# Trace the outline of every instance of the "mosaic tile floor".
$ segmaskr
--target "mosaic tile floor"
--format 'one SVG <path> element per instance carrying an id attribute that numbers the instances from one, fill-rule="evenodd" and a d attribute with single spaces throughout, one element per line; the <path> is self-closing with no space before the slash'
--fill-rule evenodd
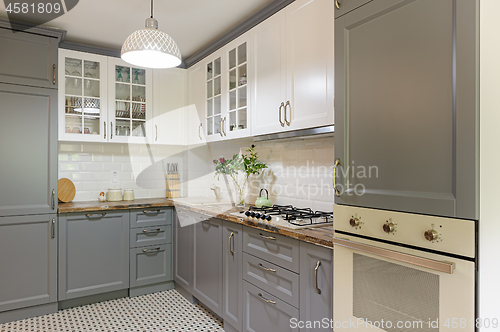
<path id="1" fill-rule="evenodd" d="M 132 298 L 124 298 L 63 310 L 56 313 L 8 323 L 0 324 L 0 332 L 14 331 L 33 332 L 53 332 L 57 331 L 66 332 L 99 332 L 103 331 L 118 332 L 182 332 L 186 331 L 199 332 L 223 332 L 222 323 L 210 313 L 198 305 L 191 304 L 175 290 L 161 292 Z"/>

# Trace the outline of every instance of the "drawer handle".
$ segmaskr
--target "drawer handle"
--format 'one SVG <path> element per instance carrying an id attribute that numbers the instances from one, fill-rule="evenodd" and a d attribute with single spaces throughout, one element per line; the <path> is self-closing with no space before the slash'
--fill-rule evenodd
<path id="1" fill-rule="evenodd" d="M 159 208 L 158 210 L 143 210 L 142 213 L 145 214 L 159 214 L 160 212 Z"/>
<path id="2" fill-rule="evenodd" d="M 143 249 L 142 252 L 147 253 L 156 253 L 160 251 L 160 247 L 156 247 L 158 248 L 150 249 Z"/>
<path id="3" fill-rule="evenodd" d="M 234 236 L 234 232 L 231 232 L 231 233 L 228 240 L 228 246 L 229 252 L 230 252 L 233 257 L 234 255 L 234 251 L 231 250 L 231 241 Z"/>
<path id="4" fill-rule="evenodd" d="M 55 218 L 53 218 L 52 221 L 52 231 L 51 238 L 54 239 L 55 237 Z"/>
<path id="5" fill-rule="evenodd" d="M 321 289 L 318 288 L 318 270 L 321 265 L 321 261 L 317 261 L 317 262 L 316 266 L 314 270 L 315 280 L 315 288 L 317 293 L 320 294 L 321 294 Z"/>
<path id="6" fill-rule="evenodd" d="M 259 236 L 262 238 L 269 240 L 276 240 L 276 237 L 265 236 L 260 233 Z"/>
<path id="7" fill-rule="evenodd" d="M 338 0 L 335 0 L 335 5 L 338 11 L 340 8 L 340 4 Z"/>
<path id="8" fill-rule="evenodd" d="M 141 231 L 145 234 L 158 233 L 160 232 L 160 228 L 156 228 L 158 229 L 150 230 L 143 230 Z"/>
<path id="9" fill-rule="evenodd" d="M 106 216 L 106 214 L 104 211 L 103 213 L 97 214 L 85 214 L 85 216 L 89 218 L 90 217 L 98 217 L 98 218 Z"/>
<path id="10" fill-rule="evenodd" d="M 276 270 L 274 269 L 267 268 L 265 267 L 260 263 L 257 265 L 262 269 L 269 272 L 276 272 Z"/>
<path id="11" fill-rule="evenodd" d="M 52 190 L 51 201 L 51 209 L 54 210 L 55 208 L 55 189 Z"/>
<path id="12" fill-rule="evenodd" d="M 259 298 L 268 303 L 272 304 L 276 304 L 276 301 L 269 300 L 264 298 L 261 293 L 258 293 Z"/>

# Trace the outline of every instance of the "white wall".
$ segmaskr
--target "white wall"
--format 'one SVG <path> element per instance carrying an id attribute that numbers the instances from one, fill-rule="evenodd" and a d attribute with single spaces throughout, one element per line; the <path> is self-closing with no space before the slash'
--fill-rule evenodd
<path id="1" fill-rule="evenodd" d="M 500 8 L 500 0 L 481 0 L 480 5 L 480 209 L 479 232 L 479 280 L 480 318 L 496 318 L 500 320 L 500 279 L 500 196 L 499 192 L 500 184 L 500 97 L 500 22 L 499 18 Z M 492 329 L 481 328 L 481 331 L 491 331 Z"/>

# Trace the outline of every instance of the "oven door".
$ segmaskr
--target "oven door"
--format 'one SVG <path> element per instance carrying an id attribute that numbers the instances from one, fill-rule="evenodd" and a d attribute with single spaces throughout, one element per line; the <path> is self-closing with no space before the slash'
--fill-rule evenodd
<path id="1" fill-rule="evenodd" d="M 396 331 L 440 332 L 447 331 L 474 331 L 474 310 L 475 266 L 473 262 L 383 243 L 373 244 L 373 241 L 361 239 L 355 242 L 337 236 L 334 240 L 334 332 L 353 331 L 361 332 Z"/>

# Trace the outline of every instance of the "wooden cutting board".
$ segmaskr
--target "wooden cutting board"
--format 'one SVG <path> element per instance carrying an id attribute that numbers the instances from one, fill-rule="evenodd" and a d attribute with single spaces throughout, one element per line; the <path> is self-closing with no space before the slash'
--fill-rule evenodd
<path id="1" fill-rule="evenodd" d="M 59 201 L 67 203 L 72 201 L 74 199 L 76 192 L 75 186 L 71 180 L 67 178 L 62 178 L 58 180 L 58 197 Z"/>

